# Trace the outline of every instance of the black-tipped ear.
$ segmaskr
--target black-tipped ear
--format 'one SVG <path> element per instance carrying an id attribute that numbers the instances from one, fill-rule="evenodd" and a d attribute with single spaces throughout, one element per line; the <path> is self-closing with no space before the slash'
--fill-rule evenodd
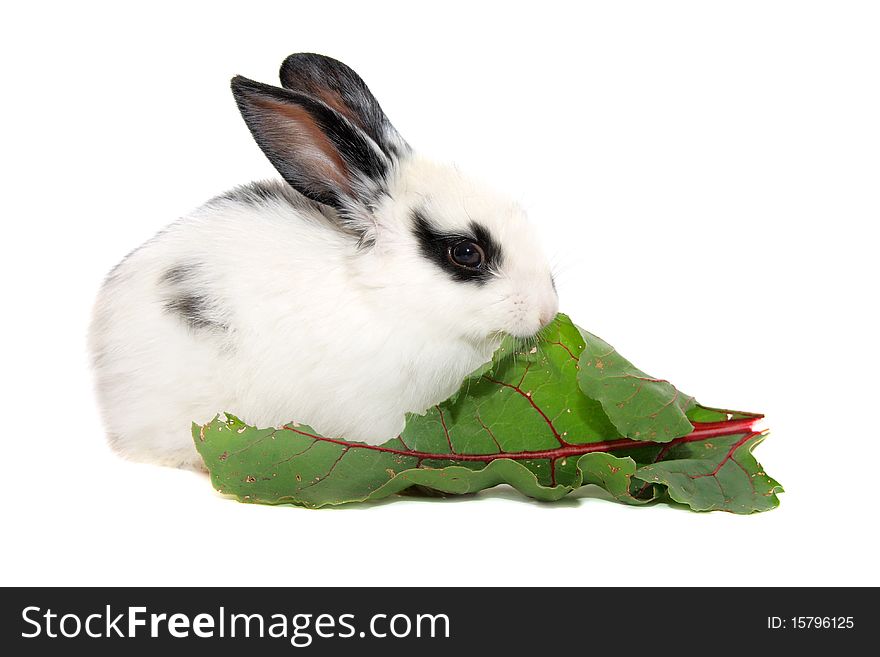
<path id="1" fill-rule="evenodd" d="M 357 213 L 365 211 L 384 189 L 385 179 L 391 164 L 388 158 L 366 134 L 333 109 L 313 97 L 259 83 L 237 75 L 231 82 L 232 92 L 243 117 L 258 145 L 286 181 L 295 189 L 310 199 L 336 208 L 345 221 L 355 222 Z"/>
<path id="2" fill-rule="evenodd" d="M 360 76 L 344 63 L 326 56 L 310 53 L 291 54 L 282 64 L 280 71 L 281 84 L 287 89 L 316 98 L 335 110 L 361 129 L 378 145 L 389 158 L 398 158 L 410 149 L 389 121 L 375 98 Z"/>

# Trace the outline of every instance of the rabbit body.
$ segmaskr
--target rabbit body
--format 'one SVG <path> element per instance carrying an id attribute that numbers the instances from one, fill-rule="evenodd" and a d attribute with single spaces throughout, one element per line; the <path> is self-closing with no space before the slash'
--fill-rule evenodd
<path id="1" fill-rule="evenodd" d="M 363 141 L 381 164 L 381 176 L 334 141 L 331 153 L 326 120 L 307 122 L 339 100 L 326 95 L 319 106 L 301 114 L 298 95 L 252 83 L 236 96 L 247 121 L 250 101 L 258 112 L 277 112 L 265 94 L 295 106 L 282 118 L 294 141 L 317 125 L 321 130 L 309 135 L 319 153 L 303 166 L 296 158 L 309 157 L 309 144 L 296 143 L 279 157 L 280 147 L 260 143 L 285 180 L 250 184 L 214 199 L 135 250 L 108 275 L 96 302 L 90 337 L 97 391 L 111 444 L 129 458 L 182 467 L 202 467 L 191 437 L 191 427 L 226 410 L 257 426 L 279 426 L 291 421 L 307 424 L 324 435 L 379 444 L 402 430 L 407 412 L 422 412 L 454 393 L 465 376 L 490 358 L 503 333 L 531 336 L 556 314 L 556 297 L 548 269 L 521 209 L 447 166 L 435 164 L 416 155 L 384 122 L 380 133 L 343 104 L 332 117 L 345 131 L 363 125 Z M 310 55 L 295 65 L 307 71 L 304 90 L 321 75 L 338 83 L 337 61 Z M 284 156 L 301 168 L 294 170 L 274 160 Z M 485 263 L 474 268 L 475 250 Z M 248 121 L 259 143 L 263 134 Z M 333 186 L 319 188 L 329 177 Z"/>

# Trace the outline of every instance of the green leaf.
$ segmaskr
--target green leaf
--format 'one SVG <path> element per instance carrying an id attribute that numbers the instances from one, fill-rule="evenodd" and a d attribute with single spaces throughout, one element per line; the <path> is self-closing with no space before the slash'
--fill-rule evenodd
<path id="1" fill-rule="evenodd" d="M 599 400 L 611 421 L 622 435 L 634 439 L 667 442 L 690 432 L 692 427 L 686 412 L 695 406 L 694 398 L 681 393 L 668 381 L 651 377 L 634 366 L 607 343 L 586 331 L 581 330 L 587 345 L 581 356 L 578 383 L 586 396 Z"/>
<path id="2" fill-rule="evenodd" d="M 661 483 L 667 487 L 669 497 L 698 511 L 722 510 L 737 513 L 748 513 L 767 510 L 777 507 L 779 503 L 777 493 L 784 492 L 780 484 L 766 474 L 750 452 L 766 437 L 763 433 L 750 432 L 714 438 L 697 442 L 685 442 L 672 446 L 660 462 L 640 467 L 635 474 L 636 478 L 648 483 Z"/>
<path id="3" fill-rule="evenodd" d="M 505 340 L 490 362 L 468 377 L 458 392 L 423 415 L 409 415 L 402 435 L 379 446 L 321 436 L 308 426 L 291 423 L 280 428 L 257 429 L 228 414 L 201 427 L 194 425 L 193 436 L 216 489 L 244 501 L 274 504 L 291 503 L 311 507 L 381 499 L 415 486 L 451 494 L 471 493 L 507 483 L 525 495 L 551 502 L 588 483 L 602 486 L 621 502 L 639 505 L 667 495 L 696 509 L 719 508 L 741 512 L 767 508 L 768 495 L 757 501 L 740 484 L 721 497 L 732 501 L 711 507 L 702 476 L 725 458 L 715 450 L 700 452 L 698 445 L 748 433 L 757 416 L 716 410 L 689 404 L 686 409 L 692 419 L 673 436 L 668 414 L 662 411 L 638 418 L 639 438 L 625 437 L 626 414 L 607 412 L 619 390 L 616 385 L 597 384 L 592 396 L 586 393 L 579 374 L 605 343 L 580 331 L 565 315 L 560 315 L 537 346 L 519 349 L 512 339 Z M 761 467 L 751 458 L 736 456 L 738 463 L 757 472 Z M 627 361 L 613 359 L 612 366 L 638 372 Z M 727 479 L 728 462 L 723 462 L 717 474 Z M 673 405 L 684 415 L 685 407 L 673 401 Z M 641 412 L 645 407 L 641 404 L 629 406 Z"/>

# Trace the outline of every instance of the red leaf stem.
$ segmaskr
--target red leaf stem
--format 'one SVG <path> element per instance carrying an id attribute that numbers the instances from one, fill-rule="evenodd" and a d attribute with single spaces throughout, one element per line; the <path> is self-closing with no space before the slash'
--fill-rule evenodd
<path id="1" fill-rule="evenodd" d="M 309 433 L 288 424 L 282 428 L 314 440 L 332 443 L 348 448 L 356 448 L 395 454 L 425 460 L 439 460 L 481 462 L 490 462 L 500 458 L 516 460 L 547 459 L 553 460 L 596 452 L 602 452 L 641 447 L 663 445 L 665 449 L 678 444 L 700 441 L 716 437 L 740 434 L 755 434 L 754 426 L 763 416 L 758 415 L 751 417 L 734 419 L 718 422 L 705 423 L 693 422 L 694 431 L 686 435 L 665 443 L 660 443 L 621 438 L 591 443 L 569 444 L 554 449 L 484 454 L 434 453 L 408 449 L 401 449 L 324 437 Z M 730 458 L 729 454 L 724 462 Z"/>

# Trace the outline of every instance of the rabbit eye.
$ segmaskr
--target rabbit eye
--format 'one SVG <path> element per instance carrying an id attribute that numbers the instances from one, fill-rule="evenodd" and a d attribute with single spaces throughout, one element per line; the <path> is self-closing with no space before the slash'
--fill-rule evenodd
<path id="1" fill-rule="evenodd" d="M 487 229 L 479 223 L 472 221 L 464 231 L 444 232 L 426 217 L 423 209 L 417 208 L 412 211 L 414 236 L 419 244 L 422 255 L 456 281 L 482 286 L 493 278 L 503 262 L 502 252 L 499 245 L 492 237 Z"/>
<path id="2" fill-rule="evenodd" d="M 475 242 L 470 240 L 463 240 L 454 244 L 449 247 L 449 259 L 456 265 L 469 269 L 479 269 L 484 263 L 486 258 L 485 253 L 481 246 Z"/>

